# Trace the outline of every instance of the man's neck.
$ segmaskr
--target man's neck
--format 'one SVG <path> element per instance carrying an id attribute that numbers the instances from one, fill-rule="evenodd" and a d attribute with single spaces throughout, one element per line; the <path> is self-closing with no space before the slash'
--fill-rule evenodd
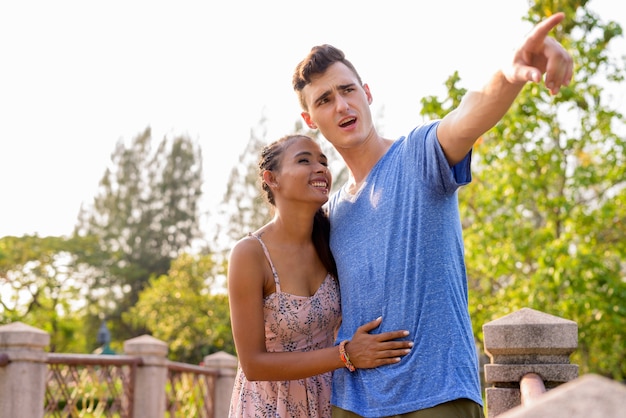
<path id="1" fill-rule="evenodd" d="M 394 141 L 378 137 L 375 140 L 369 141 L 356 148 L 352 148 L 348 150 L 338 150 L 347 166 L 350 174 L 349 189 L 352 192 L 356 192 L 360 187 L 369 174 L 372 169 L 388 150 Z"/>

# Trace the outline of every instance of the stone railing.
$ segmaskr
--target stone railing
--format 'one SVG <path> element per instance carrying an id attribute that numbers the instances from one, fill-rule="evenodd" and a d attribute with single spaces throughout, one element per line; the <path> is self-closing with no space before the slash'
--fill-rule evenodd
<path id="1" fill-rule="evenodd" d="M 484 367 L 486 385 L 493 385 L 486 388 L 486 418 L 513 418 L 563 417 L 572 418 L 616 418 L 626 416 L 626 385 L 595 375 L 588 375 L 578 378 L 578 366 L 570 364 L 569 357 L 577 348 L 578 340 L 577 323 L 530 309 L 525 308 L 484 325 L 483 330 L 485 351 L 492 361 Z"/>
<path id="2" fill-rule="evenodd" d="M 626 385 L 592 374 L 578 377 L 578 366 L 570 364 L 569 356 L 577 349 L 577 323 L 530 309 L 525 308 L 483 326 L 485 351 L 491 360 L 484 368 L 486 387 L 486 418 L 513 418 L 563 417 L 572 418 L 622 418 L 626 409 Z M 49 343 L 49 334 L 18 322 L 0 327 L 0 417 L 41 418 L 44 414 L 47 370 L 51 362 L 45 349 Z M 166 386 L 168 373 L 175 369 L 188 371 L 198 367 L 169 361 L 166 357 L 168 350 L 166 343 L 147 335 L 125 341 L 125 360 L 133 359 L 132 410 L 128 417 L 154 417 L 177 416 L 172 410 L 166 411 Z M 211 403 L 213 418 L 222 418 L 227 416 L 238 359 L 226 353 L 217 353 L 205 358 L 204 366 L 216 371 L 217 379 L 211 389 L 215 400 Z"/>
<path id="3" fill-rule="evenodd" d="M 207 408 L 199 416 L 211 418 L 221 418 L 227 416 L 237 363 L 237 359 L 233 356 L 222 352 L 206 356 L 202 367 L 174 362 L 167 359 L 168 348 L 167 344 L 148 335 L 144 335 L 124 342 L 125 355 L 77 355 L 67 363 L 71 370 L 75 371 L 82 365 L 87 368 L 106 357 L 108 364 L 120 363 L 132 364 L 132 379 L 128 379 L 130 386 L 122 395 L 125 399 L 118 403 L 131 407 L 119 415 L 129 417 L 166 417 L 166 411 L 171 416 L 179 416 L 180 409 L 171 409 L 179 407 L 166 400 L 167 396 L 180 381 L 180 374 L 193 375 L 192 380 L 202 376 L 206 377 L 210 375 L 210 383 L 204 395 L 213 398 L 203 402 Z M 49 335 L 45 332 L 22 323 L 18 322 L 0 327 L 0 417 L 39 418 L 44 416 L 49 367 L 60 365 L 60 360 L 45 351 L 50 339 Z M 60 357 L 69 358 L 73 355 L 67 354 Z"/>

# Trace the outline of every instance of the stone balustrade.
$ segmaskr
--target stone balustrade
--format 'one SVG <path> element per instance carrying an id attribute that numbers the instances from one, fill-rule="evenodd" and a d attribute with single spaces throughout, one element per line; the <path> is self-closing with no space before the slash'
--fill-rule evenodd
<path id="1" fill-rule="evenodd" d="M 43 410 L 47 372 L 47 353 L 43 350 L 49 345 L 50 337 L 48 333 L 22 323 L 18 322 L 0 327 L 0 353 L 4 353 L 8 359 L 6 365 L 0 368 L 0 417 L 9 417 L 38 418 L 43 417 Z"/>
<path id="2" fill-rule="evenodd" d="M 617 382 L 607 378 L 593 374 L 588 374 L 563 384 L 536 398 L 528 405 L 518 406 L 501 414 L 497 418 L 527 418 L 550 417 L 577 418 L 623 418 L 626 414 L 626 385 Z"/>
<path id="3" fill-rule="evenodd" d="M 576 350 L 578 342 L 578 328 L 575 322 L 527 308 L 518 311 L 486 324 L 483 328 L 485 351 L 492 361 L 484 367 L 486 385 L 493 385 L 486 388 L 486 418 L 521 418 L 554 417 L 581 418 L 620 418 L 625 416 L 626 400 L 626 385 L 592 374 L 578 378 L 578 366 L 570 364 L 569 357 Z"/>
<path id="4" fill-rule="evenodd" d="M 521 404 L 520 382 L 525 375 L 532 373 L 541 377 L 547 390 L 574 379 L 578 376 L 578 366 L 569 363 L 569 356 L 577 348 L 578 338 L 578 328 L 575 322 L 564 319 L 528 308 L 524 308 L 518 311 L 483 325 L 484 345 L 485 352 L 492 361 L 484 367 L 486 385 L 493 385 L 486 388 L 487 418 L 493 418 L 512 408 Z"/>
<path id="5" fill-rule="evenodd" d="M 47 380 L 47 362 L 48 354 L 45 350 L 49 344 L 50 338 L 46 332 L 19 322 L 0 326 L 0 417 L 42 418 L 44 414 L 45 396 Z M 147 335 L 124 341 L 124 348 L 126 355 L 141 358 L 141 364 L 136 370 L 133 405 L 133 417 L 164 417 L 166 404 L 165 391 L 168 369 L 168 344 Z M 227 417 L 237 364 L 237 358 L 227 353 L 221 352 L 204 357 L 204 366 L 219 372 L 215 383 L 214 418 Z"/>
<path id="6" fill-rule="evenodd" d="M 571 418 L 612 418 L 623 417 L 626 406 L 626 385 L 595 375 L 578 376 L 578 366 L 570 364 L 569 357 L 577 348 L 578 328 L 575 322 L 526 308 L 483 325 L 485 351 L 491 362 L 484 367 L 486 386 L 486 418 L 566 417 Z M 49 334 L 38 329 L 18 322 L 0 327 L 0 417 L 42 418 L 46 386 Z M 167 378 L 167 343 L 146 335 L 125 341 L 124 348 L 126 355 L 142 359 L 135 378 L 133 417 L 165 417 L 165 386 Z M 221 352 L 205 357 L 203 366 L 219 372 L 215 385 L 214 418 L 227 417 L 237 364 L 237 357 Z"/>

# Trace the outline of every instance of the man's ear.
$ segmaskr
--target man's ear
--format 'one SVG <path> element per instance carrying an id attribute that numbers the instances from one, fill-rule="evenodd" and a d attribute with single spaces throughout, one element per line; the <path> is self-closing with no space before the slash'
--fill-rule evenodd
<path id="1" fill-rule="evenodd" d="M 302 112 L 301 115 L 303 119 L 309 128 L 313 129 L 317 129 L 317 125 L 312 121 L 309 113 L 307 112 Z"/>
<path id="2" fill-rule="evenodd" d="M 373 97 L 370 91 L 370 89 L 367 83 L 366 83 L 362 85 L 369 103 L 371 105 L 373 101 Z"/>

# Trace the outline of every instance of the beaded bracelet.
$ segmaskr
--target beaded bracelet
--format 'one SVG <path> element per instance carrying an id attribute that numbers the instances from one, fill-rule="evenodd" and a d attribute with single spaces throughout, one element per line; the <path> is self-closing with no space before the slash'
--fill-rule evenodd
<path id="1" fill-rule="evenodd" d="M 340 343 L 339 347 L 340 357 L 345 366 L 350 372 L 354 372 L 356 369 L 354 365 L 352 364 L 346 351 L 345 346 L 349 341 L 345 340 Z"/>

